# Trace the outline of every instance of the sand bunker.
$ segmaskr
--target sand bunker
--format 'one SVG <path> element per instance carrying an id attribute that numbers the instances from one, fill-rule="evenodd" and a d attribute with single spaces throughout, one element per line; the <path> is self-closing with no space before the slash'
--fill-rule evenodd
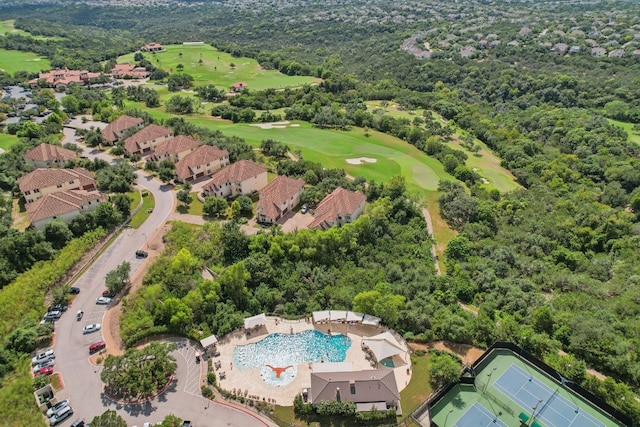
<path id="1" fill-rule="evenodd" d="M 366 163 L 376 163 L 378 159 L 365 157 L 359 157 L 361 158 L 356 158 L 346 159 L 347 163 L 356 165 Z"/>
<path id="2" fill-rule="evenodd" d="M 258 127 L 262 129 L 283 129 L 287 127 L 290 123 L 289 121 L 278 121 L 280 122 L 266 123 L 262 123 L 252 124 L 249 126 L 253 126 Z"/>

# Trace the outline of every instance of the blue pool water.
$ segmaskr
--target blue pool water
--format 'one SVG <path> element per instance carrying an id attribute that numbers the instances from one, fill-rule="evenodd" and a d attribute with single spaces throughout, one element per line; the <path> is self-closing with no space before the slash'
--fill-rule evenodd
<path id="1" fill-rule="evenodd" d="M 233 353 L 233 366 L 240 370 L 249 369 L 260 369 L 262 378 L 268 385 L 279 386 L 285 385 L 294 380 L 297 371 L 297 365 L 302 363 L 317 362 L 341 362 L 345 360 L 347 351 L 351 345 L 350 339 L 346 336 L 341 334 L 335 335 L 328 335 L 315 330 L 310 330 L 295 334 L 271 334 L 258 342 L 242 346 L 236 346 Z M 292 365 L 281 373 L 280 378 L 277 378 L 273 370 L 268 366 L 282 368 Z"/>

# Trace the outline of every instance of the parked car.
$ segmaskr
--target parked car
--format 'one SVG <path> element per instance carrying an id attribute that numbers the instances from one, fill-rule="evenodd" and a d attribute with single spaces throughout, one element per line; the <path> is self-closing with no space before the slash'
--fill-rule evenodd
<path id="1" fill-rule="evenodd" d="M 93 323 L 95 324 L 90 324 L 85 326 L 83 329 L 83 334 L 87 334 L 95 332 L 101 329 L 101 324 L 97 323 Z"/>
<path id="2" fill-rule="evenodd" d="M 69 291 L 70 294 L 78 294 L 80 293 L 80 289 L 77 287 L 71 287 Z"/>
<path id="3" fill-rule="evenodd" d="M 92 354 L 100 351 L 105 348 L 106 348 L 106 342 L 104 341 L 93 342 L 89 347 L 89 353 Z"/>
<path id="4" fill-rule="evenodd" d="M 69 401 L 70 400 L 66 399 L 57 403 L 53 406 L 47 410 L 46 414 L 49 418 L 56 414 L 58 411 L 67 406 L 69 406 Z"/>
<path id="5" fill-rule="evenodd" d="M 34 373 L 34 377 L 36 377 L 44 375 L 52 375 L 53 373 L 53 366 L 46 366 L 48 367 L 44 367 L 38 370 Z"/>
<path id="6" fill-rule="evenodd" d="M 48 350 L 40 353 L 34 357 L 32 359 L 32 365 L 36 365 L 40 363 L 45 360 L 56 357 L 53 349 Z"/>
<path id="7" fill-rule="evenodd" d="M 49 312 L 54 311 L 59 311 L 64 312 L 67 310 L 67 306 L 63 304 L 57 304 L 50 306 L 48 310 Z"/>
<path id="8" fill-rule="evenodd" d="M 51 367 L 55 364 L 55 360 L 54 358 L 50 358 L 41 362 L 37 365 L 34 366 L 33 369 L 34 372 L 38 371 L 43 368 L 50 367 Z"/>
<path id="9" fill-rule="evenodd" d="M 69 426 L 72 427 L 84 427 L 85 425 L 84 420 L 82 419 L 77 419 Z"/>
<path id="10" fill-rule="evenodd" d="M 148 257 L 148 252 L 147 252 L 143 250 L 137 250 L 135 253 L 136 257 L 139 258 L 144 258 Z"/>
<path id="11" fill-rule="evenodd" d="M 56 320 L 60 318 L 62 314 L 62 312 L 58 310 L 53 310 L 55 311 L 50 311 L 45 314 L 44 319 L 51 320 Z"/>
<path id="12" fill-rule="evenodd" d="M 72 407 L 70 406 L 66 406 L 66 407 L 62 409 L 56 414 L 50 418 L 50 425 L 53 426 L 57 425 L 66 419 L 70 417 L 74 413 Z"/>
<path id="13" fill-rule="evenodd" d="M 115 296 L 109 289 L 105 289 L 102 293 L 103 298 L 104 297 L 113 298 Z"/>
<path id="14" fill-rule="evenodd" d="M 111 303 L 111 298 L 101 296 L 96 299 L 96 304 L 101 305 L 107 305 Z"/>
<path id="15" fill-rule="evenodd" d="M 308 210 L 308 204 L 304 204 L 302 207 L 300 212 L 303 214 L 306 214 Z"/>
<path id="16" fill-rule="evenodd" d="M 82 310 L 78 310 L 76 316 L 76 320 L 79 321 L 82 319 L 83 315 L 84 314 Z"/>

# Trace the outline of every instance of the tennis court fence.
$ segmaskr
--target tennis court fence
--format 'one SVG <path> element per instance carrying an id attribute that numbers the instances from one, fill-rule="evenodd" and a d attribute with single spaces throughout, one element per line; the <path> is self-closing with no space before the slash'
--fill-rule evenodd
<path id="1" fill-rule="evenodd" d="M 498 405 L 503 410 L 509 414 L 515 417 L 515 411 L 491 392 L 487 386 L 487 384 L 476 380 L 476 389 L 479 391 L 490 400 Z"/>

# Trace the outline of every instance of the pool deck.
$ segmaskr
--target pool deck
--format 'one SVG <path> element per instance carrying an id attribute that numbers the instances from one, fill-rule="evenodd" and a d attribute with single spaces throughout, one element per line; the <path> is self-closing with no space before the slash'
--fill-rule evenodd
<path id="1" fill-rule="evenodd" d="M 221 367 L 215 370 L 219 385 L 226 390 L 231 392 L 235 391 L 248 396 L 257 396 L 257 400 L 268 400 L 282 406 L 292 406 L 294 397 L 305 388 L 310 388 L 311 363 L 305 363 L 297 365 L 297 375 L 292 382 L 282 387 L 272 387 L 263 382 L 260 376 L 260 368 L 239 370 L 232 365 L 234 348 L 239 345 L 244 345 L 257 342 L 272 333 L 291 334 L 314 329 L 324 333 L 337 333 L 346 334 L 351 340 L 351 345 L 347 351 L 345 362 L 351 362 L 354 370 L 369 370 L 376 369 L 365 357 L 365 353 L 362 348 L 362 339 L 385 332 L 386 328 L 359 324 L 353 325 L 337 323 L 313 324 L 310 319 L 302 319 L 295 321 L 284 320 L 276 317 L 267 317 L 267 323 L 249 336 L 242 331 L 237 331 L 222 338 L 216 345 L 220 355 L 213 360 L 220 361 Z M 409 383 L 411 376 L 411 366 L 409 350 L 404 340 L 397 339 L 406 352 L 393 358 L 395 365 L 401 365 L 394 368 L 398 391 L 403 390 Z M 220 379 L 219 372 L 225 372 L 226 378 Z M 391 369 L 382 366 L 381 369 Z"/>

